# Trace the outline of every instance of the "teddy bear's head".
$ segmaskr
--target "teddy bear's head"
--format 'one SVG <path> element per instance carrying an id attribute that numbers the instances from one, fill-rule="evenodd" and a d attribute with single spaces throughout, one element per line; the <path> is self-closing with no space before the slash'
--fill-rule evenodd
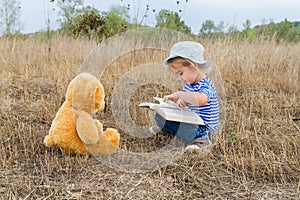
<path id="1" fill-rule="evenodd" d="M 98 111 L 102 111 L 104 108 L 105 104 L 104 100 L 105 96 L 105 94 L 103 86 L 96 77 L 88 73 L 81 73 L 78 75 L 72 80 L 67 89 L 66 96 L 66 100 L 71 104 L 74 109 L 82 110 L 91 114 L 92 114 Z"/>

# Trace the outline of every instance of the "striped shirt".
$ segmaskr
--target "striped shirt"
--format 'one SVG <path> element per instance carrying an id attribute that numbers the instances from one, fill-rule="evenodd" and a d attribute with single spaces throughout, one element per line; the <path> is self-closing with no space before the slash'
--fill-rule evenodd
<path id="1" fill-rule="evenodd" d="M 219 117 L 219 113 L 218 96 L 214 85 L 212 81 L 207 77 L 198 82 L 198 83 L 193 84 L 189 84 L 185 83 L 183 90 L 183 91 L 188 92 L 200 92 L 206 94 L 208 97 L 208 103 L 202 106 L 195 106 L 191 104 L 187 104 L 188 107 L 200 116 L 203 120 L 206 127 L 210 130 L 214 132 L 217 130 L 218 126 Z"/>

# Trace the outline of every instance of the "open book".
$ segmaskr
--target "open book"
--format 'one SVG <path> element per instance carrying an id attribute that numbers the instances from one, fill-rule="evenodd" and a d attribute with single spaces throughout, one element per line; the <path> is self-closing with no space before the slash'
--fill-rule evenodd
<path id="1" fill-rule="evenodd" d="M 175 102 L 171 101 L 167 102 L 163 102 L 162 98 L 155 97 L 153 98 L 159 102 L 160 103 L 152 103 L 148 102 L 142 103 L 139 104 L 140 107 L 146 107 L 154 111 L 163 117 L 164 119 L 172 121 L 176 121 L 181 122 L 195 124 L 204 125 L 203 119 L 187 107 L 183 108 L 179 108 Z"/>

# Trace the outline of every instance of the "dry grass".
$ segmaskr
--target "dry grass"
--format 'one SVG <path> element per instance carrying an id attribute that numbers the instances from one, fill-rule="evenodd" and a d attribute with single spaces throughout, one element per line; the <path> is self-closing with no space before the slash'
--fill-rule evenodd
<path id="1" fill-rule="evenodd" d="M 284 44 L 276 44 L 272 42 L 235 42 L 231 40 L 213 41 L 201 41 L 210 53 L 210 57 L 216 64 L 222 74 L 227 96 L 226 124 L 211 152 L 201 159 L 193 154 L 185 154 L 173 164 L 150 173 L 131 173 L 115 171 L 89 156 L 69 155 L 54 148 L 46 148 L 42 142 L 60 105 L 64 100 L 64 93 L 69 82 L 78 72 L 80 65 L 91 50 L 96 47 L 96 42 L 59 37 L 51 41 L 29 39 L 23 42 L 11 40 L 0 40 L 0 91 L 1 95 L 0 138 L 0 199 L 161 199 L 300 199 L 300 65 L 300 45 Z M 148 140 L 134 140 L 134 144 L 148 148 L 156 144 L 161 145 L 165 138 L 157 138 Z M 107 126 L 114 126 L 109 109 L 99 117 L 105 117 L 104 122 Z M 124 136 L 121 144 L 134 147 L 133 140 Z M 157 89 L 153 88 L 149 93 L 158 93 Z M 141 99 L 132 99 L 133 103 Z"/>

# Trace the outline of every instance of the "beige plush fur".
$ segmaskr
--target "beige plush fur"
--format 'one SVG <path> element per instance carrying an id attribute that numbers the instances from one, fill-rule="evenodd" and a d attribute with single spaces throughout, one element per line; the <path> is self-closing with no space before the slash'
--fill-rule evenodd
<path id="1" fill-rule="evenodd" d="M 48 147 L 53 146 L 57 146 L 70 153 L 78 153 L 82 154 L 89 153 L 93 155 L 103 155 L 115 153 L 119 146 L 120 136 L 116 129 L 108 128 L 104 133 L 102 125 L 97 119 L 93 119 L 91 115 L 104 109 L 105 104 L 104 99 L 105 95 L 103 86 L 97 78 L 88 73 L 81 73 L 74 78 L 69 85 L 65 97 L 65 101 L 58 111 L 49 131 L 49 134 L 45 137 L 44 142 Z"/>

